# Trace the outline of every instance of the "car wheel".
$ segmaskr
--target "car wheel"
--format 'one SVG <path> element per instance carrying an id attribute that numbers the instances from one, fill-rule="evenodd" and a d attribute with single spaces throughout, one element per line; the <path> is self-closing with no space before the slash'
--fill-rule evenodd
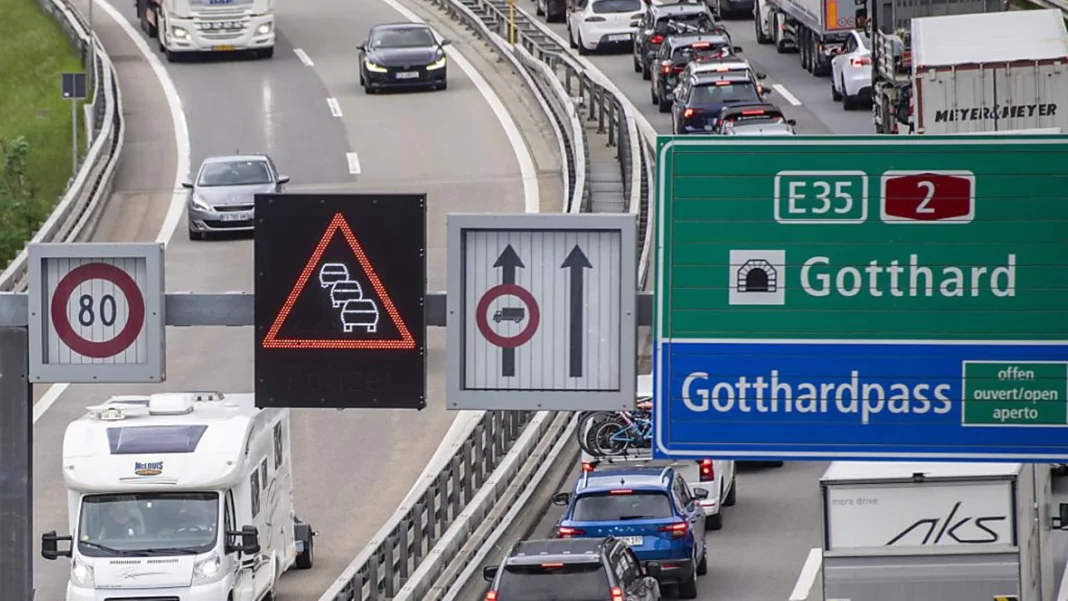
<path id="1" fill-rule="evenodd" d="M 853 110 L 855 107 L 855 100 L 848 95 L 848 91 L 844 83 L 843 79 L 840 84 L 841 88 L 841 97 L 843 109 L 849 111 Z"/>
<path id="2" fill-rule="evenodd" d="M 708 570 L 707 551 L 707 546 L 699 562 L 696 567 L 696 573 L 699 577 L 707 574 Z"/>
<path id="3" fill-rule="evenodd" d="M 694 564 L 695 567 L 691 574 L 691 578 L 684 582 L 680 582 L 678 586 L 678 597 L 681 599 L 696 599 L 698 595 L 697 586 L 697 565 L 695 559 Z"/>
<path id="4" fill-rule="evenodd" d="M 641 73 L 642 71 L 642 67 L 637 57 L 632 57 L 633 59 L 633 68 L 635 73 Z"/>
<path id="5" fill-rule="evenodd" d="M 568 37 L 569 47 L 573 49 L 577 48 L 577 45 L 575 41 L 574 33 L 570 31 L 570 27 L 568 27 Z"/>
<path id="6" fill-rule="evenodd" d="M 830 83 L 832 100 L 836 102 L 841 101 L 841 95 L 837 88 L 835 84 L 835 80 L 833 78 Z"/>
<path id="7" fill-rule="evenodd" d="M 305 524 L 299 524 L 297 531 L 298 536 L 301 536 L 305 551 L 295 558 L 295 567 L 300 570 L 304 570 L 311 569 L 314 564 L 314 538 L 311 527 Z"/>
<path id="8" fill-rule="evenodd" d="M 672 105 L 672 101 L 662 97 L 658 99 L 657 103 L 658 105 L 658 109 L 660 113 L 666 113 L 670 112 Z"/>
<path id="9" fill-rule="evenodd" d="M 659 100 L 658 96 L 656 92 L 655 86 L 651 85 L 650 88 L 650 98 L 653 105 L 655 106 L 659 104 Z"/>
<path id="10" fill-rule="evenodd" d="M 545 14 L 545 13 L 542 8 L 542 4 L 539 2 L 535 2 L 535 12 L 536 16 L 541 16 Z"/>
<path id="11" fill-rule="evenodd" d="M 641 70 L 643 80 L 651 80 L 651 73 L 650 66 L 644 62 L 642 65 L 642 72 Z"/>
<path id="12" fill-rule="evenodd" d="M 446 90 L 448 85 L 446 80 L 437 85 L 437 89 L 440 90 Z"/>
<path id="13" fill-rule="evenodd" d="M 737 486 L 736 477 L 732 475 L 732 480 L 729 488 L 729 492 L 723 500 L 722 505 L 727 507 L 734 506 L 737 500 Z"/>
<path id="14" fill-rule="evenodd" d="M 723 525 L 723 515 L 722 510 L 713 515 L 706 516 L 706 531 L 718 531 L 722 529 Z"/>
<path id="15" fill-rule="evenodd" d="M 258 58 L 263 59 L 271 59 L 274 55 L 274 47 L 268 47 L 270 48 L 258 49 L 257 54 Z"/>
<path id="16" fill-rule="evenodd" d="M 579 55 L 586 55 L 590 54 L 590 50 L 586 48 L 583 41 L 580 30 L 577 34 L 577 47 Z"/>
<path id="17" fill-rule="evenodd" d="M 207 240 L 208 236 L 207 232 L 200 232 L 189 229 L 189 240 Z"/>

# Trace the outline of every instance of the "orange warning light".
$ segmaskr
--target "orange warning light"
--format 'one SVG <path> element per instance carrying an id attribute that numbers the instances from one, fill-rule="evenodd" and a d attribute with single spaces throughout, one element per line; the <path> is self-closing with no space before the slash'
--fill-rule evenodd
<path id="1" fill-rule="evenodd" d="M 392 301 L 367 256 L 341 213 L 337 213 L 333 217 L 324 234 L 262 342 L 262 347 L 266 349 L 315 349 L 412 350 L 416 348 L 416 341 Z M 312 275 L 332 239 L 339 230 L 341 232 L 399 334 L 399 339 L 372 339 L 356 340 L 343 338 L 331 339 L 292 339 L 278 338 L 279 331 L 292 311 L 293 307 Z"/>

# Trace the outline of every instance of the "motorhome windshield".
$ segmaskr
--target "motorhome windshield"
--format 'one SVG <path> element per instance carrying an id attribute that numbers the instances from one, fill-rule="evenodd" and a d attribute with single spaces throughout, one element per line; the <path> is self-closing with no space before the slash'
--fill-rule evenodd
<path id="1" fill-rule="evenodd" d="M 216 544 L 219 521 L 219 492 L 167 492 L 163 493 L 139 493 L 92 495 L 83 498 L 80 512 L 78 542 L 79 553 L 88 556 L 139 556 L 197 554 L 210 551 Z"/>

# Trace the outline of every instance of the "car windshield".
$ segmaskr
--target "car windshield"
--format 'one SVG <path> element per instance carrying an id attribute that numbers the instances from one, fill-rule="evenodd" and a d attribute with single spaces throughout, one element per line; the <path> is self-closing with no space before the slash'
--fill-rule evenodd
<path id="1" fill-rule="evenodd" d="M 265 160 L 249 160 L 247 161 L 235 161 L 206 163 L 202 168 L 197 186 L 204 187 L 255 185 L 268 184 L 272 182 L 271 172 Z"/>
<path id="2" fill-rule="evenodd" d="M 677 62 L 698 60 L 702 58 L 717 57 L 721 54 L 721 50 L 728 45 L 725 43 L 712 43 L 704 42 L 700 47 L 686 46 L 677 48 L 673 51 L 672 60 Z"/>
<path id="3" fill-rule="evenodd" d="M 740 102 L 758 102 L 759 98 L 752 82 L 746 81 L 734 81 L 732 82 L 718 82 L 707 84 L 697 85 L 692 88 L 689 103 L 694 105 L 725 104 Z"/>
<path id="4" fill-rule="evenodd" d="M 370 46 L 375 49 L 406 48 L 423 48 L 436 45 L 436 41 L 429 29 L 420 27 L 416 28 L 407 28 L 383 29 L 375 32 L 371 39 Z"/>
<path id="5" fill-rule="evenodd" d="M 219 494 L 215 492 L 169 492 L 165 493 L 135 493 L 92 495 L 83 498 L 80 510 L 78 543 L 79 553 L 89 556 L 135 556 L 191 554 L 205 553 L 214 548 L 218 532 L 219 514 Z"/>
<path id="6" fill-rule="evenodd" d="M 501 576 L 497 591 L 499 599 L 510 601 L 603 601 L 609 597 L 610 589 L 605 571 L 600 563 L 554 563 L 550 564 L 507 566 Z"/>
<path id="7" fill-rule="evenodd" d="M 673 516 L 670 500 L 665 493 L 657 491 L 632 491 L 625 494 L 594 494 L 578 496 L 571 518 L 575 521 L 591 522 L 639 519 L 669 518 Z"/>
<path id="8" fill-rule="evenodd" d="M 640 0 L 595 0 L 592 5 L 592 12 L 598 14 L 627 13 L 634 13 L 640 11 L 642 7 Z"/>

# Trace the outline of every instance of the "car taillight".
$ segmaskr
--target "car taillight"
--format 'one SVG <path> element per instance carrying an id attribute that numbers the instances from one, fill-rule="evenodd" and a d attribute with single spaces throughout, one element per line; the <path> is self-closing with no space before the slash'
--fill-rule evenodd
<path id="1" fill-rule="evenodd" d="M 712 460 L 708 459 L 700 460 L 700 481 L 704 482 L 714 480 L 715 476 L 714 464 Z M 743 115 L 747 113 L 743 111 Z"/>
<path id="2" fill-rule="evenodd" d="M 676 73 L 681 73 L 684 69 L 684 67 L 682 66 L 677 66 L 673 68 L 673 72 Z"/>
<path id="3" fill-rule="evenodd" d="M 671 533 L 673 538 L 680 538 L 686 535 L 689 531 L 689 526 L 688 522 L 680 522 L 661 527 L 658 531 Z"/>
<path id="4" fill-rule="evenodd" d="M 688 108 L 683 112 L 683 118 L 687 119 L 693 117 L 702 113 L 702 109 Z"/>
<path id="5" fill-rule="evenodd" d="M 864 66 L 866 65 L 870 65 L 871 61 L 870 57 L 856 57 L 851 59 L 851 66 L 856 67 Z"/>
<path id="6" fill-rule="evenodd" d="M 661 68 L 661 72 L 665 74 L 669 74 L 672 72 L 672 68 L 670 64 L 663 64 Z"/>
<path id="7" fill-rule="evenodd" d="M 597 16 L 590 16 L 583 20 L 586 22 L 603 22 L 607 20 L 603 17 Z"/>
<path id="8" fill-rule="evenodd" d="M 580 536 L 585 534 L 585 531 L 580 529 L 567 527 L 558 527 L 558 536 L 561 538 L 567 538 L 575 536 Z"/>
<path id="9" fill-rule="evenodd" d="M 609 601 L 624 601 L 625 597 L 622 589 L 618 587 L 613 587 L 610 591 L 611 596 Z"/>
<path id="10" fill-rule="evenodd" d="M 497 601 L 498 597 L 496 591 L 488 591 L 485 597 L 485 601 Z"/>
<path id="11" fill-rule="evenodd" d="M 650 43 L 655 44 L 659 44 L 663 42 L 664 40 L 664 36 L 658 34 L 653 36 L 650 40 Z"/>
<path id="12" fill-rule="evenodd" d="M 595 470 L 596 464 L 595 462 L 581 462 L 581 470 L 584 472 L 592 472 Z"/>

